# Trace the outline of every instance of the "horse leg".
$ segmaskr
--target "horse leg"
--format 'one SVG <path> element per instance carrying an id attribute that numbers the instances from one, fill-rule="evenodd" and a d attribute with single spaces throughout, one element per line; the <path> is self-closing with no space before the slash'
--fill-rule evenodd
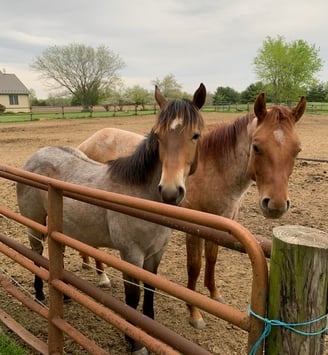
<path id="1" fill-rule="evenodd" d="M 110 287 L 111 285 L 111 283 L 107 275 L 104 270 L 104 266 L 103 266 L 102 262 L 97 259 L 95 259 L 96 269 L 96 271 L 100 278 L 98 285 L 101 287 Z"/>
<path id="2" fill-rule="evenodd" d="M 45 239 L 43 235 L 29 228 L 28 227 L 28 232 L 31 249 L 41 255 L 42 255 L 44 247 L 43 246 L 42 240 Z M 36 275 L 35 274 L 34 283 L 35 296 L 38 301 L 43 301 L 45 300 L 45 296 L 43 290 L 43 279 Z"/>
<path id="3" fill-rule="evenodd" d="M 82 259 L 82 268 L 84 269 L 88 269 L 92 268 L 90 266 L 90 260 L 89 256 L 81 252 L 79 253 Z"/>
<path id="4" fill-rule="evenodd" d="M 101 261 L 95 259 L 96 269 L 97 274 L 99 275 L 99 279 L 98 286 L 101 287 L 110 287 L 111 285 L 110 281 L 107 275 L 104 270 L 104 267 Z M 90 269 L 90 260 L 89 256 L 81 252 L 80 251 L 80 255 L 82 259 L 82 268 L 85 269 Z"/>
<path id="5" fill-rule="evenodd" d="M 125 303 L 135 309 L 137 309 L 139 303 L 140 297 L 140 295 L 139 280 L 132 278 L 125 274 L 123 274 L 123 277 L 125 281 L 124 283 L 125 295 Z M 148 352 L 146 348 L 141 344 L 136 341 L 132 338 L 127 335 L 125 335 L 125 337 L 126 341 L 130 343 L 131 349 L 131 354 L 136 355 L 144 355 L 148 354 Z"/>
<path id="6" fill-rule="evenodd" d="M 225 303 L 224 300 L 216 286 L 215 281 L 215 267 L 217 259 L 218 250 L 218 246 L 217 244 L 207 240 L 205 242 L 205 254 L 206 262 L 205 273 L 204 284 L 208 289 L 210 293 L 211 298 L 212 298 L 222 303 Z"/>
<path id="7" fill-rule="evenodd" d="M 143 310 L 143 314 L 151 318 L 152 319 L 154 319 L 154 292 L 155 288 L 154 287 L 150 285 L 145 283 L 144 286 L 144 293 Z M 163 250 L 165 249 L 161 250 L 144 261 L 143 269 L 153 273 L 153 274 L 157 274 L 158 267 L 162 258 L 163 254 L 165 250 Z"/>
<path id="8" fill-rule="evenodd" d="M 202 253 L 204 244 L 204 240 L 198 237 L 193 235 L 187 234 L 186 237 L 187 266 L 188 280 L 187 287 L 195 292 L 196 288 L 196 284 L 200 273 L 201 267 Z M 188 306 L 190 314 L 189 322 L 193 327 L 197 329 L 201 329 L 205 327 L 205 323 L 197 307 L 189 304 Z"/>

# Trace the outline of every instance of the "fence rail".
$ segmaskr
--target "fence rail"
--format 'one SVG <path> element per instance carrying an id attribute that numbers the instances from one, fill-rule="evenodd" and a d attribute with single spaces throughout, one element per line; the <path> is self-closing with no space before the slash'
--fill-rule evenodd
<path id="1" fill-rule="evenodd" d="M 8 108 L 5 114 L 1 114 L 2 122 L 7 116 L 9 121 L 11 116 L 23 117 L 24 120 L 31 120 L 41 118 L 77 118 L 106 117 L 125 116 L 140 115 L 155 114 L 159 108 L 154 104 L 147 104 L 143 105 L 103 105 L 91 106 L 87 109 L 80 106 L 39 106 L 21 107 L 19 110 L 15 108 L 15 112 L 10 112 L 10 108 Z M 202 112 L 219 112 L 238 113 L 249 112 L 253 110 L 253 103 L 248 103 L 244 104 L 238 103 L 231 103 L 223 102 L 216 105 L 207 105 L 202 108 Z M 307 105 L 306 112 L 314 114 L 328 114 L 328 103 L 314 103 L 308 102 Z M 293 106 L 292 102 L 289 106 Z"/>
<path id="2" fill-rule="evenodd" d="M 62 244 L 70 246 L 128 274 L 133 274 L 136 278 L 217 316 L 249 332 L 248 339 L 248 351 L 255 344 L 263 330 L 263 323 L 256 318 L 225 304 L 221 304 L 211 299 L 137 267 L 97 249 L 91 247 L 60 233 L 61 218 L 59 218 L 64 196 L 93 204 L 184 231 L 189 230 L 206 239 L 211 235 L 211 239 L 219 244 L 220 238 L 216 233 L 221 231 L 230 232 L 245 248 L 251 261 L 253 275 L 250 305 L 253 311 L 264 317 L 266 313 L 266 303 L 268 288 L 268 271 L 264 254 L 258 242 L 250 232 L 236 222 L 222 217 L 201 212 L 118 194 L 107 192 L 63 182 L 8 166 L 2 165 L 0 169 L 0 177 L 26 184 L 48 191 L 49 204 L 53 207 L 48 216 L 48 228 L 0 206 L 0 213 L 22 224 L 38 230 L 49 236 L 49 255 L 55 256 L 48 260 L 15 241 L 0 234 L 0 251 L 17 261 L 42 278 L 49 281 L 50 305 L 49 312 L 40 311 L 44 317 L 48 319 L 49 326 L 48 345 L 42 342 L 38 345 L 52 354 L 55 350 L 62 353 L 63 346 L 62 341 L 64 332 L 86 349 L 95 346 L 87 337 L 80 333 L 63 319 L 63 294 L 66 294 L 103 317 L 107 321 L 114 319 L 109 308 L 120 314 L 120 319 L 111 321 L 116 327 L 143 344 L 156 353 L 189 353 L 206 354 L 205 350 L 176 334 L 174 335 L 163 326 L 130 308 L 122 314 L 122 308 L 126 310 L 127 306 L 120 306 L 119 301 L 92 285 L 63 269 Z M 84 294 L 76 293 L 72 285 L 104 305 L 102 306 L 91 302 Z M 37 306 L 33 300 L 29 299 L 22 303 L 37 312 Z M 121 326 L 124 318 L 142 329 L 131 326 Z M 9 293 L 13 286 L 6 287 L 6 281 L 0 283 Z M 28 336 L 30 346 L 33 346 L 35 339 Z M 26 299 L 16 291 L 17 297 Z M 98 347 L 96 353 L 104 353 Z M 258 350 L 259 355 L 262 350 L 261 345 Z M 205 227 L 206 233 L 201 232 Z M 39 264 L 43 269 L 35 266 Z"/>

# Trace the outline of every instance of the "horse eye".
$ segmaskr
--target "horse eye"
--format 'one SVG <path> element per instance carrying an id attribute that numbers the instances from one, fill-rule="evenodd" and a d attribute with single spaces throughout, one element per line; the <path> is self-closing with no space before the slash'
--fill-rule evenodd
<path id="1" fill-rule="evenodd" d="M 192 138 L 192 140 L 198 140 L 200 137 L 200 133 L 195 133 Z"/>
<path id="2" fill-rule="evenodd" d="M 260 152 L 260 151 L 259 147 L 255 144 L 253 144 L 253 147 L 252 145 L 254 153 L 259 154 Z"/>

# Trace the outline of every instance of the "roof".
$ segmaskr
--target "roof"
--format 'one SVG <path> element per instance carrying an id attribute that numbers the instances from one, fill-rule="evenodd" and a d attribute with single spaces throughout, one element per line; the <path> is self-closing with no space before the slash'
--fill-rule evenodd
<path id="1" fill-rule="evenodd" d="M 0 70 L 0 94 L 29 94 L 29 91 L 25 86 L 17 77 L 15 74 L 11 74 L 3 73 Z"/>

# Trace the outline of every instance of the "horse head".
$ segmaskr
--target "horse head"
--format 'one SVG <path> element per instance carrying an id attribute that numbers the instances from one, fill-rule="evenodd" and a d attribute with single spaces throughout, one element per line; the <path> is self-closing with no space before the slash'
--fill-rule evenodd
<path id="1" fill-rule="evenodd" d="M 204 122 L 200 110 L 205 101 L 206 95 L 205 85 L 201 84 L 195 92 L 192 100 L 184 99 L 166 100 L 156 85 L 155 91 L 155 98 L 161 109 L 154 130 L 158 140 L 159 148 L 159 156 L 162 167 L 161 177 L 158 187 L 163 202 L 177 205 L 181 204 L 185 196 L 186 192 L 185 182 L 187 177 L 194 172 L 197 166 L 198 152 L 198 141 L 204 127 Z"/>
<path id="2" fill-rule="evenodd" d="M 274 106 L 267 109 L 264 92 L 257 97 L 254 106 L 254 112 L 257 118 L 257 124 L 252 136 L 249 164 L 248 165 L 248 174 L 256 182 L 260 197 L 260 207 L 264 216 L 268 218 L 280 218 L 283 214 L 287 212 L 290 206 L 290 200 L 288 196 L 288 181 L 293 169 L 296 157 L 300 150 L 300 143 L 295 129 L 295 125 L 303 115 L 306 107 L 306 101 L 303 96 L 297 105 L 292 109 L 281 106 Z"/>

